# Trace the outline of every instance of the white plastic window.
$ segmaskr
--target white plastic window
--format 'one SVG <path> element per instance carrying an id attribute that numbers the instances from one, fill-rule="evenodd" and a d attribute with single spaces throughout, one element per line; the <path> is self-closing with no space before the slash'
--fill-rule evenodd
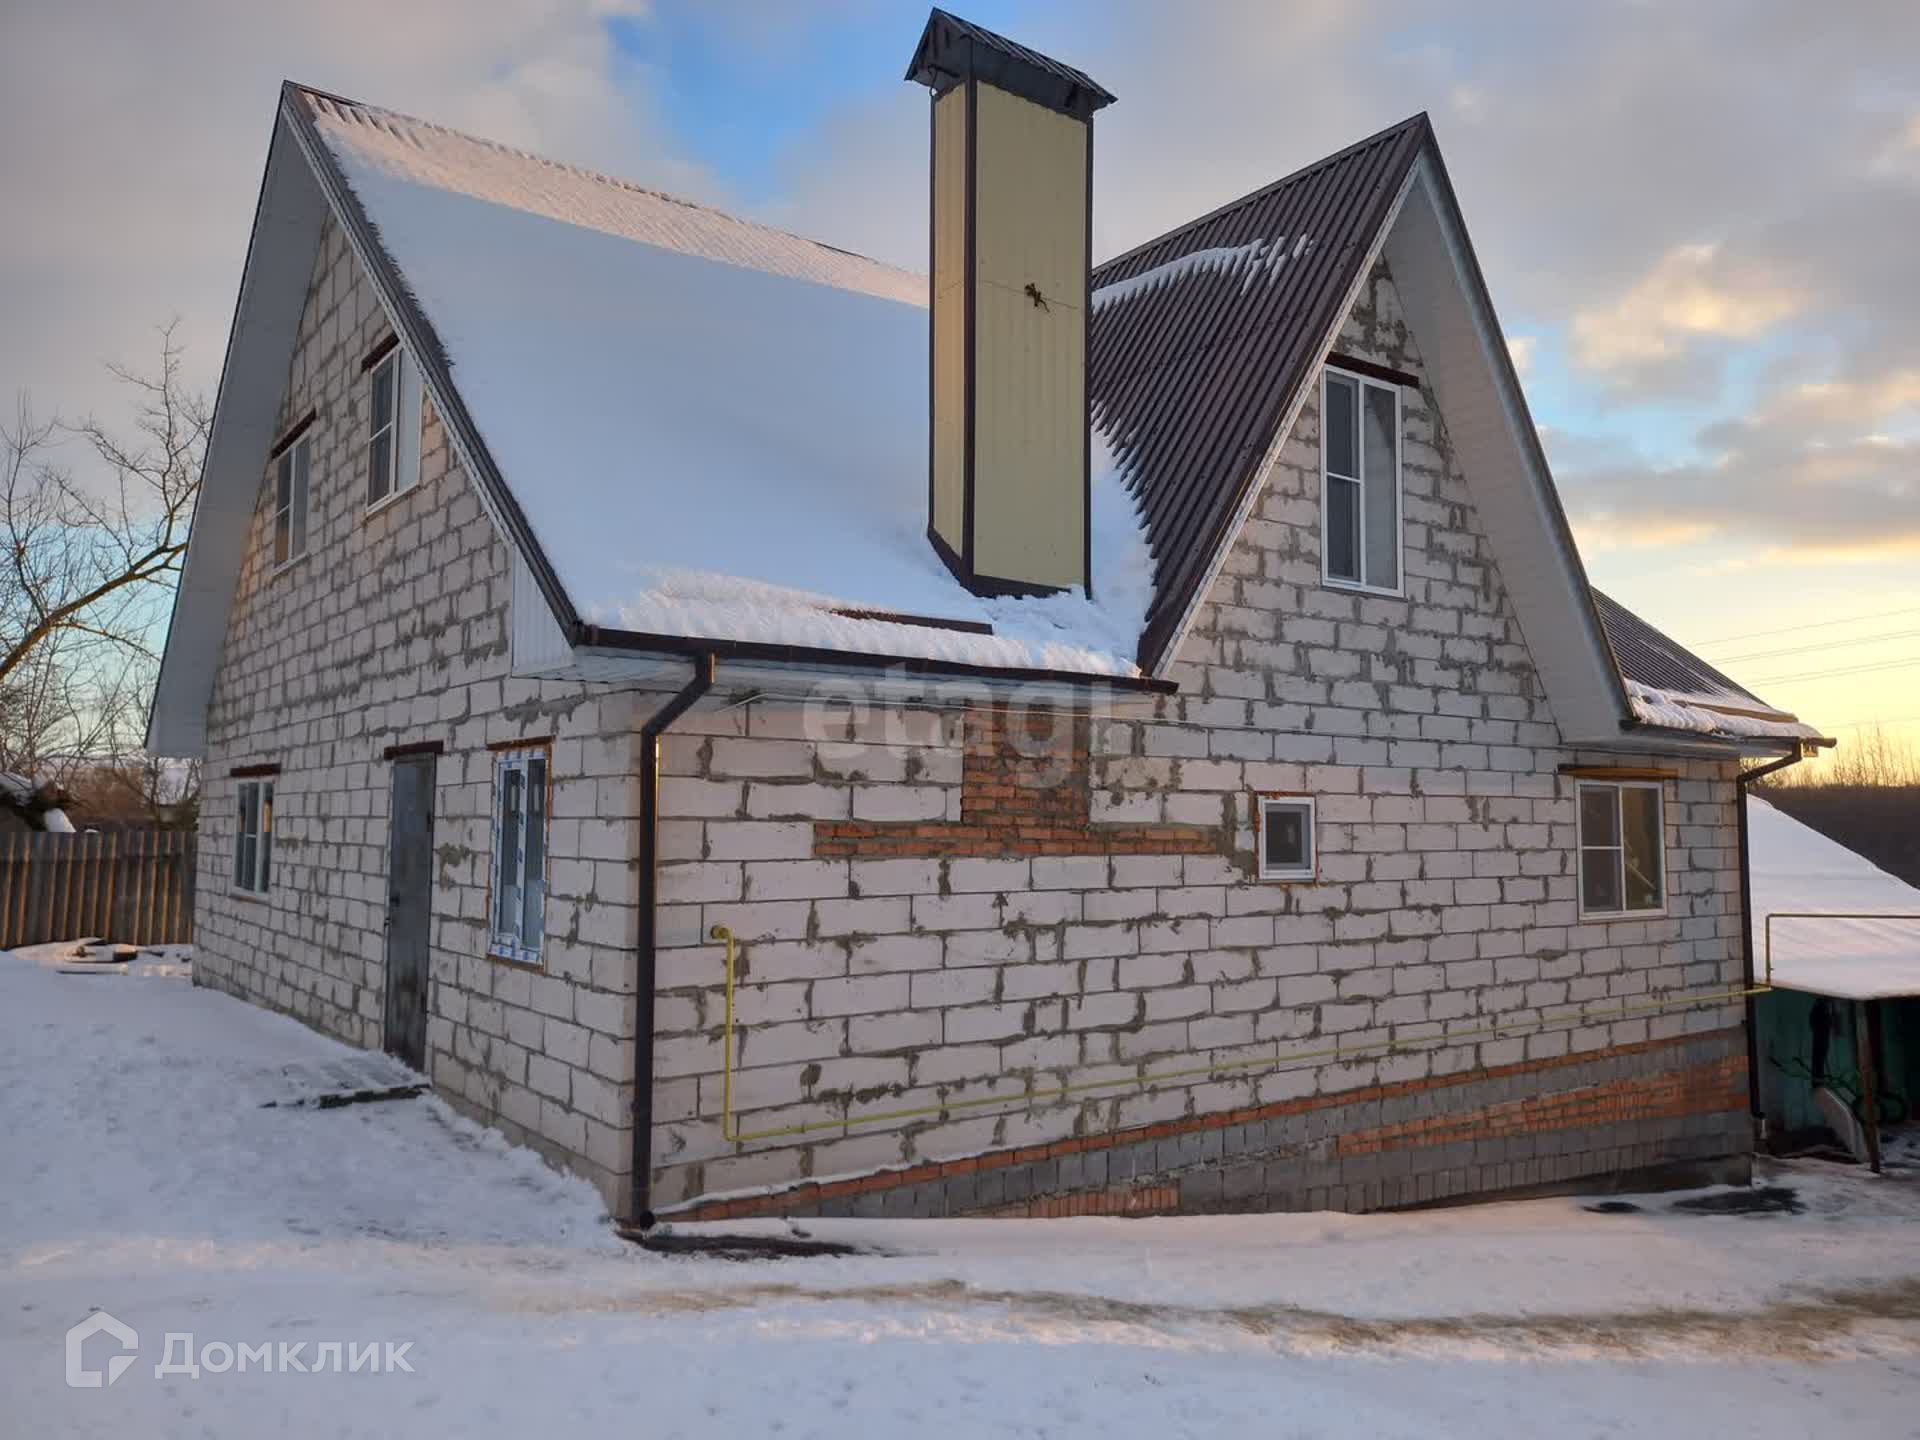
<path id="1" fill-rule="evenodd" d="M 548 775 L 548 751 L 543 747 L 502 751 L 496 759 L 490 930 L 493 953 L 528 963 L 539 962 L 544 926 Z"/>

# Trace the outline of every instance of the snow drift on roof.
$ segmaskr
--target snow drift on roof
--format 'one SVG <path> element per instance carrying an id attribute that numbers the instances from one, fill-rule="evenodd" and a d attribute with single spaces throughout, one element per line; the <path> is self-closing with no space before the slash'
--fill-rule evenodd
<path id="1" fill-rule="evenodd" d="M 1664 691 L 1622 675 L 1634 715 L 1644 724 L 1713 736 L 1737 738 L 1819 739 L 1819 730 L 1789 714 L 1769 710 L 1744 691 L 1722 691 L 1704 695 Z"/>
<path id="2" fill-rule="evenodd" d="M 1920 917 L 1920 890 L 1871 864 L 1868 860 L 1760 799 L 1748 796 L 1753 911 L 1753 950 L 1756 974 L 1764 976 L 1767 962 L 1767 916 L 1813 913 Z M 1771 979 L 1775 986 L 1844 998 L 1865 999 L 1920 994 L 1920 919 L 1780 919 L 1772 923 Z"/>
<path id="3" fill-rule="evenodd" d="M 581 617 L 617 629 L 1099 674 L 1131 675 L 1152 581 L 1133 497 L 1111 463 L 1097 467 L 1093 602 L 1077 592 L 1043 599 L 981 601 L 951 577 L 926 540 L 928 320 L 923 279 L 831 248 L 388 113 L 313 99 L 316 126 L 440 341 L 468 411 Z M 993 635 L 844 616 L 851 609 L 992 625 Z"/>

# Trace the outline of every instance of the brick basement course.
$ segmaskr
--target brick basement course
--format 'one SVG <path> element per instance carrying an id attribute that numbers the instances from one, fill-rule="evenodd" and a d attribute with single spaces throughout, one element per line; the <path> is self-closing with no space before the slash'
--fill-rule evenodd
<path id="1" fill-rule="evenodd" d="M 666 1218 L 682 1221 L 716 1221 L 765 1216 L 895 1218 L 970 1216 L 1037 1218 L 1322 1209 L 1367 1211 L 1466 1196 L 1562 1186 L 1581 1177 L 1711 1160 L 1745 1150 L 1748 1125 L 1744 1037 L 1738 1030 L 1623 1046 L 1599 1053 L 1512 1064 L 1473 1074 L 1402 1082 L 1164 1122 L 1110 1134 L 1088 1136 L 687 1207 Z"/>

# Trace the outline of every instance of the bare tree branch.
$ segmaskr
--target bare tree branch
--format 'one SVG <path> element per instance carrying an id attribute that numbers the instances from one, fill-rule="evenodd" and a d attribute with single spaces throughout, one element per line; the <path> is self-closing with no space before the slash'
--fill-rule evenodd
<path id="1" fill-rule="evenodd" d="M 135 400 L 129 423 L 113 428 L 93 416 L 77 424 L 36 417 L 27 396 L 19 397 L 13 423 L 0 433 L 0 766 L 42 776 L 100 756 L 124 757 L 143 717 L 157 666 L 155 638 L 183 561 L 210 421 L 209 404 L 185 387 L 179 346 L 171 323 L 160 330 L 159 370 L 150 374 L 110 365 Z M 79 477 L 60 461 L 65 444 L 75 441 L 87 471 Z"/>

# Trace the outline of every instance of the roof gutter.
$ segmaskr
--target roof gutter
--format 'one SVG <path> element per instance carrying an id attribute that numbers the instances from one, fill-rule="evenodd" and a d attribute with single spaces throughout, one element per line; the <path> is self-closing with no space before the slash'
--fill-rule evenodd
<path id="1" fill-rule="evenodd" d="M 1131 676 L 1055 670 L 1038 667 L 999 667 L 913 656 L 890 656 L 799 645 L 727 640 L 604 629 L 591 623 L 580 625 L 574 633 L 575 647 L 613 649 L 813 668 L 884 670 L 930 679 L 971 680 L 985 682 L 1054 684 L 1089 689 L 1105 688 L 1140 694 L 1177 694 L 1177 682 L 1144 675 Z"/>
<path id="2" fill-rule="evenodd" d="M 656 1220 L 650 1207 L 653 1139 L 653 1074 L 657 961 L 656 910 L 657 906 L 660 737 L 713 686 L 717 669 L 716 656 L 710 648 L 694 658 L 693 672 L 686 684 L 641 726 L 638 918 L 635 990 L 631 1173 L 627 1225 L 644 1232 Z"/>
<path id="3" fill-rule="evenodd" d="M 1764 1117 L 1761 1106 L 1757 1033 L 1756 969 L 1753 945 L 1753 904 L 1750 861 L 1750 836 L 1747 803 L 1748 789 L 1755 781 L 1802 762 L 1813 745 L 1796 743 L 1793 752 L 1766 764 L 1740 771 L 1736 778 L 1736 796 L 1743 968 L 1742 987 L 1747 993 L 1745 1004 L 1745 1028 L 1749 1105 L 1756 1144 L 1764 1139 Z"/>

